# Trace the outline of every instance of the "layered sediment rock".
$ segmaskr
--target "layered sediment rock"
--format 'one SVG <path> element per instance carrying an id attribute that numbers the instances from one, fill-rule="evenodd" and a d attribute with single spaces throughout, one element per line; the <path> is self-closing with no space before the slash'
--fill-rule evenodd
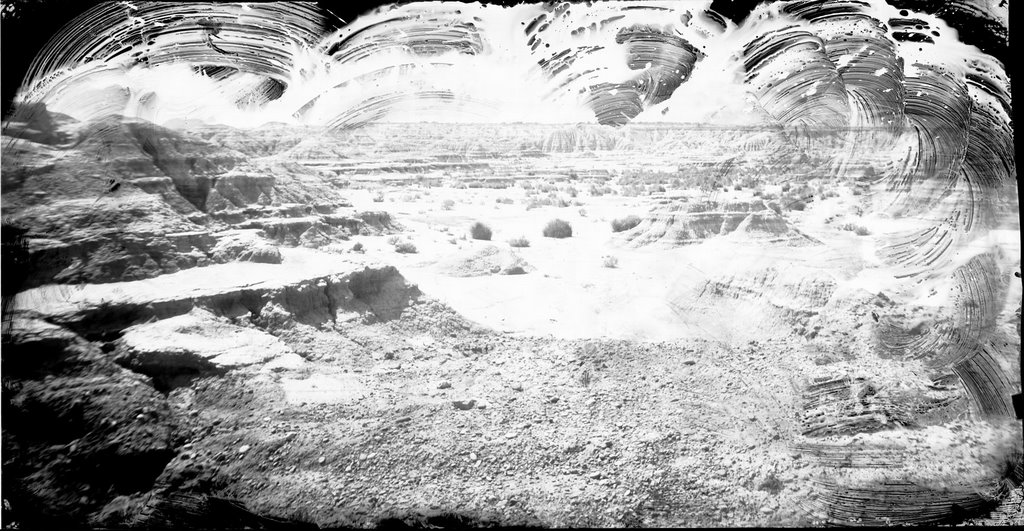
<path id="1" fill-rule="evenodd" d="M 652 210 L 640 224 L 622 235 L 633 246 L 653 245 L 677 246 L 700 242 L 709 238 L 737 233 L 749 237 L 764 240 L 782 240 L 793 236 L 785 219 L 770 209 L 760 199 L 748 202 L 717 203 L 713 202 L 694 202 L 690 203 L 667 201 Z"/>

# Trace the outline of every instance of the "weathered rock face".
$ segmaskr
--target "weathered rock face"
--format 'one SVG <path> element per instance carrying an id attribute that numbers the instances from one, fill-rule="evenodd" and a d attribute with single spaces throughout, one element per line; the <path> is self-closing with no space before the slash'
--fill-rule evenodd
<path id="1" fill-rule="evenodd" d="M 226 221 L 240 213 L 245 213 L 248 218 L 270 216 L 283 205 L 301 205 L 319 214 L 329 214 L 340 208 L 352 206 L 342 196 L 338 190 L 317 174 L 298 164 L 287 162 L 250 161 L 217 177 L 207 197 L 205 211 L 213 216 Z"/>
<path id="2" fill-rule="evenodd" d="M 20 138 L 31 142 L 43 144 L 56 144 L 68 141 L 70 136 L 65 128 L 75 121 L 66 115 L 49 113 L 45 104 L 39 103 L 21 105 L 5 124 L 4 129 L 4 134 L 13 138 Z"/>
<path id="3" fill-rule="evenodd" d="M 14 213 L 12 222 L 25 229 L 30 260 L 33 266 L 22 290 L 50 282 L 70 283 L 89 282 L 105 282 L 146 278 L 210 263 L 208 253 L 215 242 L 214 238 L 154 196 L 139 192 L 127 191 L 115 197 L 69 200 L 29 207 Z"/>
<path id="4" fill-rule="evenodd" d="M 233 325 L 205 310 L 197 308 L 186 314 L 126 328 L 117 343 L 118 354 L 114 361 L 128 369 L 153 377 L 159 388 L 172 386 L 175 379 L 206 373 L 219 373 L 236 368 L 258 364 L 279 367 L 301 363 L 301 359 L 275 337 L 260 330 Z"/>
<path id="5" fill-rule="evenodd" d="M 251 262 L 277 264 L 282 262 L 282 257 L 278 248 L 271 244 L 258 238 L 254 231 L 232 231 L 221 235 L 219 240 L 211 251 L 213 260 L 219 263 L 223 263 L 237 260 Z"/>
<path id="6" fill-rule="evenodd" d="M 656 244 L 670 246 L 677 246 L 700 242 L 712 237 L 738 233 L 753 238 L 772 240 L 791 237 L 789 227 L 784 218 L 770 209 L 759 200 L 749 202 L 717 203 L 691 203 L 667 202 L 656 208 L 636 227 L 621 234 L 626 241 L 636 246 Z"/>
<path id="7" fill-rule="evenodd" d="M 63 145 L 42 144 L 53 136 L 35 134 L 6 139 L 3 160 L 5 214 L 9 223 L 28 231 L 30 262 L 34 264 L 23 290 L 46 283 L 107 282 L 140 279 L 230 260 L 280 263 L 280 256 L 272 244 L 242 243 L 233 237 L 214 249 L 222 235 L 217 232 L 230 225 L 266 228 L 264 235 L 282 244 L 315 247 L 346 238 L 350 234 L 385 230 L 338 210 L 350 206 L 335 187 L 298 163 L 249 160 L 245 154 L 224 145 L 212 143 L 190 133 L 179 132 L 142 121 L 127 121 L 115 116 L 87 124 L 52 117 L 44 111 L 24 115 L 68 137 Z"/>
<path id="8" fill-rule="evenodd" d="M 74 310 L 53 312 L 36 303 L 16 307 L 3 335 L 4 369 L 3 409 L 4 497 L 17 510 L 13 517 L 29 528 L 79 528 L 87 522 L 98 527 L 124 525 L 149 529 L 174 525 L 203 526 L 215 521 L 232 528 L 240 520 L 262 522 L 244 510 L 230 510 L 208 503 L 204 496 L 227 478 L 207 462 L 188 467 L 199 456 L 190 444 L 204 436 L 188 425 L 194 420 L 219 415 L 192 400 L 196 389 L 238 380 L 275 379 L 280 372 L 302 373 L 308 363 L 272 332 L 331 328 L 331 321 L 361 317 L 370 322 L 398 317 L 420 293 L 392 267 L 348 264 L 332 266 L 331 273 L 285 275 L 279 266 L 257 266 L 264 276 L 196 291 L 169 281 L 152 291 L 166 276 L 139 282 L 126 282 L 102 291 L 99 299 L 78 298 L 86 289 L 65 291 Z M 160 496 L 167 488 L 200 493 L 190 499 Z M 211 267 L 236 271 L 253 269 L 253 264 L 219 264 Z M 200 270 L 182 272 L 198 279 Z M 244 394 L 236 407 L 246 407 Z M 195 282 L 181 282 L 194 288 Z"/>
<path id="9" fill-rule="evenodd" d="M 15 507 L 40 507 L 31 527 L 56 528 L 79 527 L 89 513 L 101 508 L 114 496 L 148 490 L 182 442 L 177 437 L 177 428 L 165 398 L 150 385 L 147 378 L 118 367 L 98 345 L 83 340 L 67 330 L 52 325 L 30 324 L 22 320 L 13 327 L 15 333 L 4 337 L 4 398 L 3 403 L 4 497 Z"/>

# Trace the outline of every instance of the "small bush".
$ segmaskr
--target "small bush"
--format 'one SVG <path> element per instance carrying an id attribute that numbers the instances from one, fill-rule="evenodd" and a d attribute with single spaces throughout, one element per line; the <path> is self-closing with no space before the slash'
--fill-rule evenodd
<path id="1" fill-rule="evenodd" d="M 417 249 L 413 243 L 409 242 L 402 242 L 395 244 L 395 251 L 404 254 L 417 253 Z"/>
<path id="2" fill-rule="evenodd" d="M 480 222 L 475 222 L 470 229 L 470 233 L 473 239 L 480 240 L 491 240 L 492 232 L 490 228 L 484 224 Z"/>
<path id="3" fill-rule="evenodd" d="M 381 192 L 379 192 L 373 196 L 372 201 L 375 202 L 383 202 L 384 200 L 384 194 Z"/>
<path id="4" fill-rule="evenodd" d="M 618 264 L 618 259 L 614 256 L 608 255 L 603 257 L 603 266 L 607 268 L 615 268 Z"/>
<path id="5" fill-rule="evenodd" d="M 560 219 L 555 219 L 551 221 L 543 228 L 543 237 L 560 238 L 567 238 L 572 236 L 572 226 L 567 222 Z"/>
<path id="6" fill-rule="evenodd" d="M 352 251 L 355 252 L 363 252 L 364 248 L 363 244 L 360 242 L 356 242 L 352 247 Z"/>
<path id="7" fill-rule="evenodd" d="M 870 235 L 870 231 L 865 227 L 861 225 L 857 225 L 852 223 L 845 223 L 840 229 L 853 232 L 859 236 L 865 236 Z"/>
<path id="8" fill-rule="evenodd" d="M 393 245 L 397 244 L 400 240 L 400 236 L 396 235 L 391 235 L 393 236 L 389 236 L 386 240 L 387 243 Z"/>
<path id="9" fill-rule="evenodd" d="M 512 239 L 508 242 L 511 247 L 515 247 L 520 248 L 529 247 L 530 243 L 525 237 L 522 236 L 517 238 Z"/>
<path id="10" fill-rule="evenodd" d="M 637 215 L 631 215 L 627 217 L 611 220 L 612 232 L 622 232 L 633 228 L 640 224 L 641 220 Z"/>
<path id="11" fill-rule="evenodd" d="M 450 210 L 454 209 L 455 201 L 451 199 L 445 199 L 442 203 L 442 209 L 448 211 L 446 210 Z"/>

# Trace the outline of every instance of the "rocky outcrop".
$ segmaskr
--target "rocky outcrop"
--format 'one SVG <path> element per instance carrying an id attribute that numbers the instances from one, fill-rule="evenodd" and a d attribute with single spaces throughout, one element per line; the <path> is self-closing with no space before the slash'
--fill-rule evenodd
<path id="1" fill-rule="evenodd" d="M 89 513 L 99 509 L 116 496 L 148 491 L 182 442 L 166 399 L 150 385 L 149 379 L 114 365 L 101 345 L 88 342 L 65 329 L 23 321 L 14 327 L 15 335 L 4 337 L 4 386 L 3 403 L 4 497 L 26 527 L 53 529 L 79 527 Z M 11 516 L 5 506 L 5 519 Z"/>
<path id="2" fill-rule="evenodd" d="M 26 208 L 12 215 L 11 222 L 25 229 L 31 267 L 24 289 L 51 282 L 72 283 L 143 279 L 211 263 L 208 254 L 216 241 L 210 234 L 174 211 L 158 198 L 138 192 L 92 200 L 88 199 L 70 200 Z"/>
<path id="3" fill-rule="evenodd" d="M 219 240 L 211 251 L 212 259 L 219 263 L 224 263 L 234 261 L 240 261 L 260 263 L 277 264 L 282 263 L 282 255 L 277 247 L 257 237 L 254 231 L 230 231 L 220 235 Z"/>
<path id="4" fill-rule="evenodd" d="M 408 284 L 393 266 L 356 264 L 335 259 L 320 267 L 308 268 L 292 265 L 286 260 L 282 265 L 225 263 L 145 280 L 73 289 L 57 285 L 44 286 L 21 293 L 15 303 L 15 314 L 31 318 L 41 317 L 91 338 L 100 337 L 152 319 L 164 319 L 188 313 L 194 308 L 203 308 L 218 316 L 248 319 L 265 325 L 268 318 L 264 313 L 285 312 L 288 321 L 317 326 L 346 319 L 389 320 L 398 317 L 410 303 L 421 295 L 417 287 Z"/>
<path id="5" fill-rule="evenodd" d="M 468 277 L 498 274 L 511 275 L 524 274 L 534 269 L 515 251 L 493 245 L 489 245 L 482 248 L 462 253 L 439 264 L 440 271 L 445 275 L 457 277 Z"/>
<path id="6" fill-rule="evenodd" d="M 150 376 L 158 383 L 157 387 L 166 389 L 188 377 L 206 373 L 219 373 L 245 366 L 260 365 L 276 368 L 300 365 L 302 360 L 275 337 L 261 330 L 233 325 L 205 310 L 196 307 L 189 313 L 149 323 L 138 324 L 125 329 L 121 338 L 116 341 L 117 356 L 114 361 L 130 370 Z"/>
<path id="7" fill-rule="evenodd" d="M 623 232 L 621 237 L 634 246 L 653 245 L 677 246 L 701 242 L 709 238 L 733 234 L 764 240 L 781 240 L 795 237 L 784 218 L 770 209 L 760 200 L 719 204 L 714 202 L 688 202 L 667 201 L 652 210 L 640 224 L 628 231 Z"/>

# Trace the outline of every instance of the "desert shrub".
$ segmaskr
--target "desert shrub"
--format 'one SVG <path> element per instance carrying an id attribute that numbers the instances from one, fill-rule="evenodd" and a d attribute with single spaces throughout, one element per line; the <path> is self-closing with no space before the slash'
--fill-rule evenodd
<path id="1" fill-rule="evenodd" d="M 622 232 L 633 228 L 640 224 L 641 220 L 637 215 L 631 215 L 627 217 L 611 220 L 612 232 Z"/>
<path id="2" fill-rule="evenodd" d="M 397 244 L 400 240 L 400 236 L 396 235 L 391 235 L 393 236 L 389 236 L 386 240 L 387 243 L 393 245 Z"/>
<path id="3" fill-rule="evenodd" d="M 607 255 L 602 258 L 603 266 L 607 268 L 615 268 L 618 264 L 618 260 L 615 256 Z"/>
<path id="4" fill-rule="evenodd" d="M 786 183 L 782 185 L 781 190 L 784 193 L 789 191 L 791 187 L 789 183 Z"/>
<path id="5" fill-rule="evenodd" d="M 529 247 L 530 243 L 524 236 L 519 236 L 521 237 L 511 239 L 508 243 L 511 247 L 515 247 L 520 248 Z"/>
<path id="6" fill-rule="evenodd" d="M 372 199 L 373 202 L 384 202 L 384 194 L 381 192 L 376 192 L 378 193 L 374 195 Z"/>
<path id="7" fill-rule="evenodd" d="M 738 183 L 734 185 L 734 190 L 737 191 L 741 191 L 743 188 L 741 184 Z"/>
<path id="8" fill-rule="evenodd" d="M 364 248 L 363 244 L 360 242 L 356 242 L 352 247 L 352 251 L 355 252 L 363 252 Z"/>
<path id="9" fill-rule="evenodd" d="M 505 204 L 512 204 L 514 203 L 513 199 L 506 197 L 501 197 L 503 198 L 498 198 L 496 199 L 496 203 Z"/>
<path id="10" fill-rule="evenodd" d="M 581 218 L 582 217 L 586 217 L 587 215 L 587 213 L 586 209 L 582 208 L 580 208 L 578 212 Z"/>
<path id="11" fill-rule="evenodd" d="M 576 198 L 578 194 L 578 190 L 575 187 L 572 186 L 568 187 L 566 191 L 571 198 Z"/>
<path id="12" fill-rule="evenodd" d="M 492 232 L 490 228 L 481 222 L 477 221 L 470 228 L 470 233 L 473 239 L 480 240 L 491 240 Z"/>
<path id="13" fill-rule="evenodd" d="M 394 247 L 396 252 L 404 254 L 416 253 L 417 249 L 413 243 L 409 242 L 398 242 Z"/>
<path id="14" fill-rule="evenodd" d="M 445 210 L 451 210 L 454 208 L 455 202 L 454 200 L 450 199 L 445 199 L 442 203 L 442 209 Z"/>
<path id="15" fill-rule="evenodd" d="M 846 223 L 840 228 L 843 230 L 849 231 L 854 233 L 859 236 L 865 236 L 870 235 L 870 230 L 863 226 L 851 223 Z"/>
<path id="16" fill-rule="evenodd" d="M 560 238 L 567 238 L 572 236 L 572 226 L 567 222 L 560 219 L 555 219 L 548 222 L 548 224 L 543 228 L 543 237 Z"/>

